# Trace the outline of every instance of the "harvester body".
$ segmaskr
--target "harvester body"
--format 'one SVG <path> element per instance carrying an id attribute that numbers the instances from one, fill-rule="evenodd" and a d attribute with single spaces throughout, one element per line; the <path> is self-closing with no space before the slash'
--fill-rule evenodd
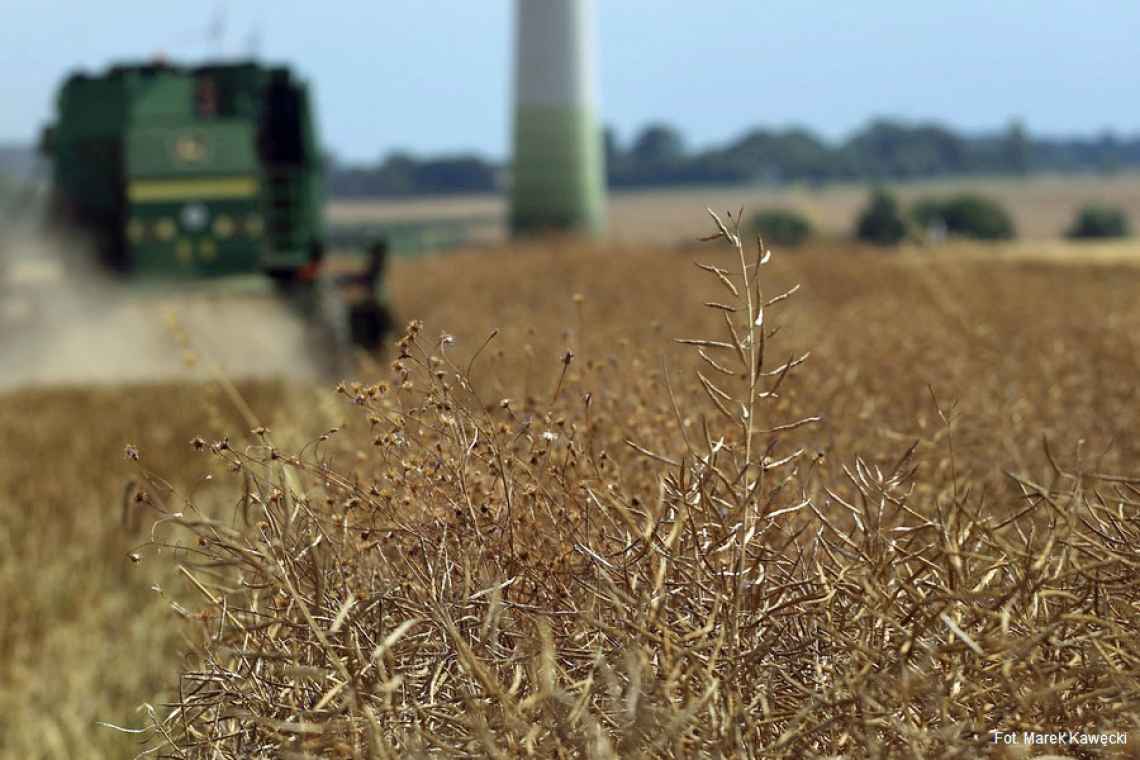
<path id="1" fill-rule="evenodd" d="M 187 67 L 159 63 L 114 66 L 101 75 L 73 74 L 58 94 L 56 122 L 43 131 L 42 150 L 52 160 L 53 216 L 89 236 L 107 266 L 131 276 L 167 279 L 194 279 L 263 273 L 303 304 L 313 301 L 324 255 L 322 160 L 307 85 L 284 67 L 269 67 L 248 61 Z M 378 267 L 358 255 L 360 274 L 344 322 L 356 344 L 375 345 L 388 325 Z"/>
<path id="2" fill-rule="evenodd" d="M 284 68 L 268 68 L 252 63 L 233 63 L 186 68 L 160 64 L 116 66 L 100 76 L 72 75 L 60 89 L 57 121 L 45 134 L 59 212 L 94 236 L 104 257 L 117 268 L 142 274 L 197 277 L 264 271 L 285 273 L 306 267 L 321 250 L 322 168 L 306 85 Z"/>

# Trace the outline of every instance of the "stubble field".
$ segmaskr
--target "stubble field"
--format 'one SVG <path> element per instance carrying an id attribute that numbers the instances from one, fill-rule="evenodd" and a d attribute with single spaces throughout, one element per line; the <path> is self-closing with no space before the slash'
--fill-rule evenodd
<path id="1" fill-rule="evenodd" d="M 835 183 L 818 187 L 799 185 L 784 187 L 687 187 L 611 192 L 608 207 L 610 222 L 608 238 L 615 243 L 637 245 L 648 243 L 673 245 L 692 239 L 695 229 L 702 229 L 706 222 L 703 208 L 755 210 L 768 207 L 791 208 L 808 217 L 823 238 L 842 240 L 850 236 L 857 213 L 866 202 L 869 189 L 864 185 Z M 1135 172 L 1115 175 L 1066 176 L 1041 175 L 1026 179 L 994 177 L 958 178 L 886 184 L 906 206 L 923 197 L 940 197 L 964 192 L 985 194 L 997 200 L 1009 211 L 1021 237 L 1037 243 L 1062 237 L 1080 207 L 1091 202 L 1120 206 L 1132 220 L 1140 220 L 1140 181 Z M 441 218 L 480 218 L 488 222 L 478 229 L 480 238 L 502 239 L 503 229 L 493 221 L 505 218 L 505 200 L 494 195 L 388 201 L 333 201 L 328 208 L 329 220 L 342 223 Z"/>

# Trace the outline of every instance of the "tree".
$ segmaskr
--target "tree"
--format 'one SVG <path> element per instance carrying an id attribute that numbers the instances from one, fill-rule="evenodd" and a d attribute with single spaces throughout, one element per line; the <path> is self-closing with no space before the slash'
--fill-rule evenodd
<path id="1" fill-rule="evenodd" d="M 856 229 L 856 236 L 858 240 L 880 246 L 893 246 L 901 242 L 907 234 L 906 224 L 899 210 L 898 204 L 894 196 L 886 190 L 880 188 L 873 191 L 869 202 L 858 218 Z"/>
<path id="2" fill-rule="evenodd" d="M 603 137 L 604 155 L 607 167 L 612 167 L 617 166 L 621 159 L 622 153 L 622 149 L 615 129 L 608 125 L 603 128 Z"/>
<path id="3" fill-rule="evenodd" d="M 813 233 L 813 227 L 807 218 L 795 210 L 773 208 L 760 211 L 752 217 L 750 227 L 754 233 L 760 235 L 766 244 L 784 247 L 797 247 L 804 243 Z"/>
<path id="4" fill-rule="evenodd" d="M 495 189 L 495 170 L 492 165 L 477 156 L 471 155 L 446 156 L 419 162 L 414 168 L 413 179 L 416 192 L 430 194 L 443 194 L 461 192 L 488 192 Z"/>
<path id="5" fill-rule="evenodd" d="M 1091 204 L 1080 210 L 1072 225 L 1065 235 L 1071 239 L 1098 239 L 1127 237 L 1130 233 L 1128 220 L 1123 210 L 1119 208 L 1095 204 Z"/>
<path id="6" fill-rule="evenodd" d="M 936 124 L 911 125 L 900 121 L 880 119 L 872 122 L 848 141 L 844 148 L 862 176 L 913 178 L 965 170 L 967 162 L 966 143 L 954 133 Z"/>
<path id="7" fill-rule="evenodd" d="M 1013 119 L 1007 128 L 1003 145 L 1006 168 L 1016 174 L 1024 174 L 1028 172 L 1030 161 L 1030 143 L 1024 123 L 1019 119 Z"/>
<path id="8" fill-rule="evenodd" d="M 975 194 L 960 194 L 947 199 L 923 199 L 916 203 L 912 211 L 912 217 L 926 229 L 939 228 L 949 235 L 981 240 L 1003 240 L 1015 237 L 1015 228 L 1012 218 L 1004 208 L 994 200 Z"/>
<path id="9" fill-rule="evenodd" d="M 629 166 L 628 155 L 624 150 L 614 127 L 606 125 L 603 130 L 604 165 L 606 174 L 610 184 L 624 184 L 628 174 Z"/>
<path id="10" fill-rule="evenodd" d="M 721 155 L 722 162 L 727 162 L 743 179 L 771 181 L 780 181 L 792 179 L 824 179 L 834 174 L 834 160 L 828 148 L 818 137 L 805 129 L 790 129 L 779 132 L 756 129 L 749 132 L 726 148 Z M 705 160 L 703 156 L 696 159 L 700 164 Z"/>
<path id="11" fill-rule="evenodd" d="M 678 130 L 666 124 L 656 123 L 645 127 L 635 140 L 631 150 L 631 157 L 636 167 L 642 169 L 661 170 L 676 166 L 684 157 L 685 151 L 683 138 Z"/>

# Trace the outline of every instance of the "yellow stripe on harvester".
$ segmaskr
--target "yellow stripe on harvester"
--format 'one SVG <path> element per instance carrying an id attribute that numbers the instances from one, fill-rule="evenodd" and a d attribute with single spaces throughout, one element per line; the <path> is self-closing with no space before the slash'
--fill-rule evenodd
<path id="1" fill-rule="evenodd" d="M 129 183 L 127 192 L 129 200 L 133 202 L 184 201 L 199 200 L 246 198 L 256 195 L 258 187 L 256 177 L 232 177 L 226 178 L 159 180 L 136 180 Z"/>

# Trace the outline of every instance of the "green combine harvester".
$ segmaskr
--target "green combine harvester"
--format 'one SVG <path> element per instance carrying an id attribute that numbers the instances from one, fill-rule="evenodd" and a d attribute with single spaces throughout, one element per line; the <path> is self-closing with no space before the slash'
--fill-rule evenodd
<path id="1" fill-rule="evenodd" d="M 61 86 L 56 122 L 44 130 L 41 148 L 52 164 L 51 217 L 91 239 L 102 262 L 115 271 L 139 280 L 196 280 L 262 273 L 310 317 L 328 310 L 314 304 L 332 292 L 339 303 L 340 329 L 355 345 L 374 349 L 392 325 L 381 287 L 387 246 L 382 237 L 329 265 L 322 214 L 324 200 L 322 162 L 307 86 L 286 68 L 239 62 L 186 67 L 159 63 L 114 66 L 101 75 L 74 74 Z"/>

